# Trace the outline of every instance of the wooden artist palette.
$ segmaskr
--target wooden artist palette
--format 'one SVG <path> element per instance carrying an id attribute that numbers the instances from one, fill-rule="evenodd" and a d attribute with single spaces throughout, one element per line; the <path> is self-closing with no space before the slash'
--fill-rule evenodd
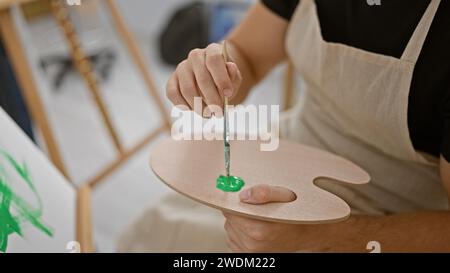
<path id="1" fill-rule="evenodd" d="M 296 143 L 280 140 L 279 148 L 274 152 L 260 151 L 260 141 L 231 141 L 231 174 L 243 178 L 245 182 L 244 189 L 261 183 L 285 187 L 295 192 L 297 200 L 287 203 L 273 203 L 261 205 L 246 204 L 239 201 L 239 192 L 224 192 L 216 188 L 216 180 L 219 175 L 224 173 L 224 152 L 223 141 L 176 141 L 169 138 L 159 143 L 155 148 L 150 159 L 151 168 L 162 181 L 176 191 L 199 202 L 215 208 L 257 219 L 298 224 L 334 222 L 346 219 L 350 213 L 350 208 L 344 201 L 335 195 L 318 187 L 313 183 L 316 178 L 324 178 L 354 184 L 364 184 L 369 182 L 370 178 L 365 171 L 353 163 L 343 158 L 321 150 Z"/>

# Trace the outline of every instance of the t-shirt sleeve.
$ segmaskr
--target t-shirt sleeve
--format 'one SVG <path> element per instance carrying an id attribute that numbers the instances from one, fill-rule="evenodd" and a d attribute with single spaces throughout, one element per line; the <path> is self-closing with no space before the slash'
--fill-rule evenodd
<path id="1" fill-rule="evenodd" d="M 265 6 L 278 15 L 287 20 L 290 20 L 299 2 L 299 0 L 261 0 L 261 1 Z"/>
<path id="2" fill-rule="evenodd" d="M 444 103 L 444 127 L 442 143 L 442 150 L 441 152 L 443 156 L 447 161 L 448 162 L 450 162 L 450 86 L 447 91 L 447 92 Z"/>

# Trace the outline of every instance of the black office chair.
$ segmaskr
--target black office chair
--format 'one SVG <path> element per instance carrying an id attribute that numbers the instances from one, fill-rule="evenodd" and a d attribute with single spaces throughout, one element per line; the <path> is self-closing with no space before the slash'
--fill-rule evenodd
<path id="1" fill-rule="evenodd" d="M 53 79 L 53 86 L 54 90 L 58 90 L 61 86 L 66 76 L 70 73 L 75 71 L 73 61 L 70 56 L 56 55 L 48 56 L 41 58 L 40 63 L 41 68 L 45 71 L 47 70 L 49 66 L 57 65 L 59 68 Z M 116 54 L 113 49 L 104 48 L 87 55 L 93 66 L 96 73 L 102 81 L 106 81 L 109 77 L 111 72 L 112 67 L 116 59 Z"/>

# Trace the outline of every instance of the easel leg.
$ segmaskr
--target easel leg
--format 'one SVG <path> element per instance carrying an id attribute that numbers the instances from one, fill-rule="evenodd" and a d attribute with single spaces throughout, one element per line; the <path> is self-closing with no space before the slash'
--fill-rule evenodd
<path id="1" fill-rule="evenodd" d="M 5 9 L 0 11 L 0 33 L 17 78 L 25 99 L 25 101 L 33 119 L 42 133 L 50 158 L 55 165 L 65 177 L 68 177 L 58 148 L 49 122 L 35 82 L 23 48 L 15 25 L 12 16 L 10 9 Z"/>
<path id="2" fill-rule="evenodd" d="M 91 196 L 91 191 L 90 186 L 86 185 L 77 190 L 77 225 L 76 229 L 77 235 L 77 240 L 80 244 L 81 249 L 80 249 L 82 253 L 90 253 L 94 251 L 92 230 L 92 218 L 91 211 L 92 213 Z"/>
<path id="3" fill-rule="evenodd" d="M 126 46 L 133 60 L 137 66 L 146 84 L 151 97 L 155 100 L 156 103 L 161 116 L 164 122 L 164 126 L 170 131 L 171 122 L 170 118 L 158 93 L 156 86 L 144 61 L 145 59 L 141 53 L 139 49 L 138 45 L 135 39 L 131 33 L 127 28 L 125 23 L 114 0 L 107 0 L 106 4 L 110 12 L 113 23 L 116 30 L 120 35 Z"/>
<path id="4" fill-rule="evenodd" d="M 58 0 L 52 0 L 51 5 L 52 11 L 55 19 L 64 34 L 70 50 L 75 67 L 78 71 L 86 84 L 103 119 L 103 121 L 114 145 L 119 154 L 123 153 L 123 148 L 116 129 L 114 127 L 109 114 L 101 96 L 97 81 L 94 74 L 91 62 L 87 57 L 82 47 L 74 28 L 62 3 Z"/>

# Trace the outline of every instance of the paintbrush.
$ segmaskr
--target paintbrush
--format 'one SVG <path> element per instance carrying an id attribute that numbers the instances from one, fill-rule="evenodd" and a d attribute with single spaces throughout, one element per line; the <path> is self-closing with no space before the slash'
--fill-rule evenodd
<path id="1" fill-rule="evenodd" d="M 224 146 L 225 166 L 226 176 L 229 177 L 230 175 L 230 154 L 229 131 L 228 110 L 228 99 L 229 98 L 224 95 L 224 105 L 223 109 L 224 123 Z M 222 54 L 226 64 L 229 60 L 227 50 L 226 41 L 225 39 L 223 42 L 222 50 Z"/>

